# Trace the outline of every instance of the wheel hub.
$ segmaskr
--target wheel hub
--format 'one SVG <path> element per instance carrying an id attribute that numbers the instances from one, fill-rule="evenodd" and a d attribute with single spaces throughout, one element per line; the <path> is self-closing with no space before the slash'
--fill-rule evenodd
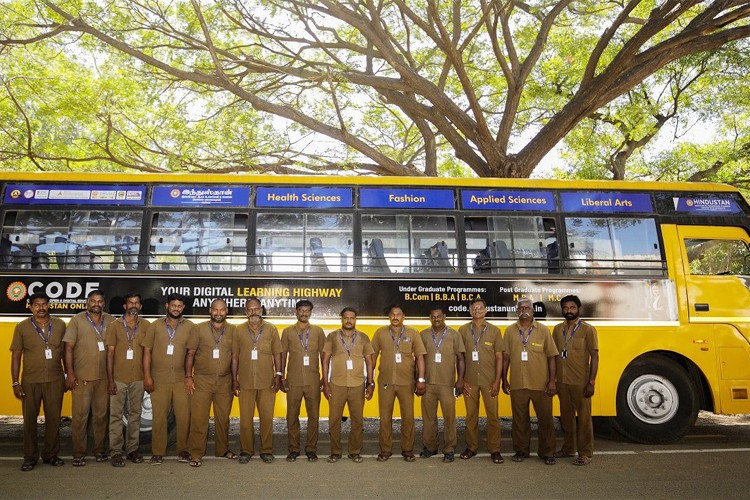
<path id="1" fill-rule="evenodd" d="M 650 424 L 661 424 L 672 419 L 676 413 L 679 406 L 679 397 L 675 386 L 667 379 L 657 375 L 647 374 L 638 377 L 628 386 L 627 397 L 629 409 L 634 416 L 643 422 Z"/>

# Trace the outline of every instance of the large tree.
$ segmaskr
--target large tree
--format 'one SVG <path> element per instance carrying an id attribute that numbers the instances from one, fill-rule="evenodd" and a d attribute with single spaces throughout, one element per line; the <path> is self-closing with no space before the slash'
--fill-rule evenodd
<path id="1" fill-rule="evenodd" d="M 750 36 L 750 1 L 729 0 L 601 1 L 431 0 L 331 1 L 327 0 L 205 1 L 46 1 L 5 3 L 0 38 L 4 58 L 16 58 L 35 46 L 58 51 L 89 71 L 103 61 L 112 66 L 129 61 L 128 72 L 117 77 L 143 83 L 144 93 L 133 98 L 123 93 L 116 102 L 134 113 L 124 118 L 108 109 L 93 115 L 100 122 L 80 154 L 108 159 L 130 167 L 152 170 L 199 169 L 208 158 L 208 167 L 224 170 L 326 169 L 334 165 L 383 174 L 436 175 L 439 168 L 469 168 L 479 176 L 528 177 L 543 157 L 585 118 L 595 116 L 611 102 L 636 91 L 648 78 L 681 59 L 703 54 Z M 14 75 L 5 75 L 6 109 L 16 109 L 16 123 L 24 138 L 21 155 L 40 157 L 35 113 L 19 95 Z M 197 148 L 179 134 L 180 117 L 195 118 L 182 134 L 203 129 L 207 143 Z M 240 135 L 259 147 L 247 148 L 226 137 L 237 121 Z M 165 117 L 139 110 L 139 103 L 168 111 Z"/>

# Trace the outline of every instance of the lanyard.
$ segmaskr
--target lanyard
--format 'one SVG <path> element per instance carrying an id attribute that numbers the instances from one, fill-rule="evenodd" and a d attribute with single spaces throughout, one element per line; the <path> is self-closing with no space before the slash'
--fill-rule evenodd
<path id="1" fill-rule="evenodd" d="M 528 332 L 524 338 L 524 333 L 522 327 L 521 329 L 520 325 L 517 327 L 521 338 L 521 343 L 522 341 L 524 351 L 526 351 L 526 348 L 534 327 L 533 322 L 532 324 L 529 328 Z"/>
<path id="2" fill-rule="evenodd" d="M 126 322 L 125 316 L 123 316 L 122 321 L 125 331 L 129 346 L 132 346 L 133 341 L 140 323 L 140 319 L 139 317 L 134 328 L 131 333 Z"/>
<path id="3" fill-rule="evenodd" d="M 47 333 L 45 338 L 44 332 L 36 323 L 31 317 L 31 322 L 36 331 L 45 344 L 45 350 L 48 346 L 48 342 L 51 334 L 52 325 L 51 324 L 52 322 L 51 317 L 47 327 Z"/>
<path id="4" fill-rule="evenodd" d="M 304 352 L 307 353 L 308 349 L 310 334 L 310 328 L 309 325 L 305 331 L 305 340 L 303 341 L 301 332 L 297 329 L 298 337 L 302 345 Z"/>
<path id="5" fill-rule="evenodd" d="M 394 346 L 395 350 L 398 351 L 400 344 L 401 341 L 403 337 L 403 334 L 405 330 L 405 326 L 402 326 L 401 330 L 399 334 L 398 339 L 395 338 L 392 332 L 389 327 L 389 333 L 392 339 Z"/>
<path id="6" fill-rule="evenodd" d="M 257 350 L 257 346 L 259 339 L 263 332 L 263 328 L 264 324 L 262 323 L 258 333 L 257 336 L 253 336 L 253 331 L 250 327 L 249 323 L 247 323 L 247 328 L 251 338 L 253 341 L 253 350 Z"/>
<path id="7" fill-rule="evenodd" d="M 472 322 L 470 329 L 471 327 L 471 333 L 472 339 L 474 343 L 474 351 L 478 351 L 478 345 L 481 339 L 483 334 L 486 332 L 488 325 L 485 323 L 479 337 L 475 338 L 474 333 L 474 326 Z"/>
<path id="8" fill-rule="evenodd" d="M 94 329 L 99 340 L 102 340 L 102 334 L 104 330 L 104 320 L 102 316 L 102 318 L 99 326 L 97 328 L 97 326 L 92 319 L 88 311 L 85 312 L 86 316 L 89 322 L 92 326 Z"/>
<path id="9" fill-rule="evenodd" d="M 566 332 L 567 328 L 564 329 L 563 334 L 564 345 L 563 346 L 563 350 L 566 350 L 567 348 L 568 343 L 581 325 L 582 321 L 583 320 L 579 320 L 573 329 L 569 336 L 566 336 Z"/>
<path id="10" fill-rule="evenodd" d="M 179 321 L 177 325 L 173 330 L 170 326 L 168 322 L 167 318 L 165 318 L 165 323 L 169 340 L 170 346 L 172 342 L 181 323 L 181 321 Z"/>
<path id="11" fill-rule="evenodd" d="M 440 351 L 440 347 L 444 339 L 448 329 L 447 325 L 442 333 L 442 334 L 439 341 L 437 341 L 436 337 L 435 332 L 436 331 L 432 330 L 432 336 L 433 342 L 438 352 Z"/>
<path id="12" fill-rule="evenodd" d="M 352 340 L 350 346 L 347 345 L 344 339 L 343 331 L 340 329 L 338 329 L 341 342 L 349 358 L 351 358 L 351 353 L 354 347 L 356 338 L 356 329 L 354 332 L 352 336 Z"/>
<path id="13" fill-rule="evenodd" d="M 213 326 L 213 325 L 209 323 L 209 326 L 212 333 L 212 336 L 215 342 L 216 347 L 218 348 L 225 332 L 226 328 L 226 326 L 224 326 L 219 333 L 218 340 L 216 337 L 216 331 Z"/>

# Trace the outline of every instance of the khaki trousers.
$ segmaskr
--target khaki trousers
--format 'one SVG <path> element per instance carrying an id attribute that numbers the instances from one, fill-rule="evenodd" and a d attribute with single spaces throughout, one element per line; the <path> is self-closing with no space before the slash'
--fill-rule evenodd
<path id="1" fill-rule="evenodd" d="M 422 396 L 421 401 L 423 428 L 422 438 L 424 447 L 430 451 L 435 451 L 439 448 L 437 439 L 438 429 L 437 410 L 439 402 L 443 414 L 444 424 L 444 440 L 443 453 L 449 453 L 454 452 L 457 444 L 456 415 L 455 406 L 455 398 L 453 390 L 453 386 L 427 384 L 426 393 Z"/>
<path id="2" fill-rule="evenodd" d="M 42 460 L 47 460 L 59 454 L 60 448 L 59 430 L 65 382 L 63 377 L 58 381 L 43 383 L 32 383 L 22 382 L 22 386 L 25 396 L 22 402 L 22 412 L 24 421 L 23 428 L 23 438 L 24 460 L 38 460 L 40 456 L 38 445 L 38 430 L 37 421 L 42 403 L 44 407 L 45 420 L 44 443 L 41 455 Z"/>
<path id="3" fill-rule="evenodd" d="M 94 441 L 93 454 L 106 453 L 106 445 L 109 403 L 108 382 L 104 380 L 83 381 L 79 380 L 78 384 L 72 392 L 72 441 L 74 458 L 82 458 L 86 456 L 88 423 L 91 416 Z"/>
<path id="4" fill-rule="evenodd" d="M 414 406 L 414 384 L 410 385 L 390 385 L 386 388 L 379 387 L 379 416 L 380 420 L 379 437 L 379 442 L 381 453 L 392 453 L 392 424 L 395 399 L 398 398 L 401 420 L 401 453 L 413 452 L 415 437 Z"/>
<path id="5" fill-rule="evenodd" d="M 523 451 L 526 455 L 530 455 L 530 421 L 529 402 L 533 404 L 538 421 L 538 448 L 537 452 L 539 457 L 551 456 L 556 448 L 556 443 L 552 412 L 552 399 L 543 391 L 533 391 L 524 389 L 511 390 L 512 422 L 512 441 L 514 451 Z"/>
<path id="6" fill-rule="evenodd" d="M 127 384 L 115 381 L 117 388 L 117 394 L 109 396 L 110 409 L 109 426 L 109 441 L 111 454 L 123 453 L 127 455 L 138 450 L 140 442 L 140 426 L 144 388 L 144 381 L 138 381 Z M 127 408 L 127 434 L 123 440 L 123 417 L 125 405 Z"/>
<path id="7" fill-rule="evenodd" d="M 329 403 L 329 429 L 332 455 L 342 455 L 341 436 L 341 424 L 344 406 L 348 405 L 351 427 L 348 443 L 349 454 L 360 454 L 363 446 L 363 410 L 365 401 L 364 386 L 349 387 L 330 384 L 332 394 Z"/>
<path id="8" fill-rule="evenodd" d="M 230 416 L 233 400 L 233 396 L 231 384 L 231 378 L 219 381 L 199 381 L 197 375 L 195 379 L 196 389 L 191 399 L 190 430 L 188 446 L 191 457 L 195 460 L 201 459 L 205 454 L 207 446 L 209 422 L 211 407 L 213 403 L 215 429 L 215 456 L 222 457 L 229 449 L 229 432 Z"/>
<path id="9" fill-rule="evenodd" d="M 275 399 L 276 393 L 270 388 L 265 389 L 242 389 L 239 396 L 240 412 L 240 433 L 241 451 L 253 455 L 255 447 L 254 434 L 254 417 L 256 404 L 258 411 L 260 430 L 260 454 L 271 454 L 273 450 L 273 420 Z"/>
<path id="10" fill-rule="evenodd" d="M 307 436 L 305 452 L 317 452 L 320 398 L 321 398 L 320 384 L 316 383 L 308 386 L 290 386 L 287 395 L 287 415 L 288 437 L 289 443 L 288 452 L 301 452 L 300 441 L 300 422 L 299 417 L 302 401 L 304 398 L 306 411 L 308 416 L 307 427 Z"/>
<path id="11" fill-rule="evenodd" d="M 591 398 L 585 398 L 583 394 L 585 386 L 574 385 L 561 383 L 557 385 L 560 403 L 561 421 L 564 433 L 564 443 L 562 449 L 565 454 L 572 454 L 577 451 L 579 456 L 592 458 L 593 454 L 594 437 L 591 410 Z"/>
<path id="12" fill-rule="evenodd" d="M 166 455 L 168 444 L 168 417 L 171 408 L 174 413 L 176 426 L 177 448 L 177 453 L 188 452 L 188 437 L 190 429 L 191 396 L 184 391 L 184 382 L 179 382 L 165 383 L 155 382 L 151 397 L 153 417 L 152 422 L 152 454 L 158 456 Z"/>
<path id="13" fill-rule="evenodd" d="M 479 447 L 479 407 L 480 397 L 482 399 L 487 417 L 487 444 L 489 453 L 501 452 L 501 430 L 498 418 L 498 399 L 491 396 L 491 386 L 480 386 L 472 385 L 470 391 L 470 396 L 465 397 L 466 415 L 466 429 L 465 438 L 467 448 L 476 453 Z"/>

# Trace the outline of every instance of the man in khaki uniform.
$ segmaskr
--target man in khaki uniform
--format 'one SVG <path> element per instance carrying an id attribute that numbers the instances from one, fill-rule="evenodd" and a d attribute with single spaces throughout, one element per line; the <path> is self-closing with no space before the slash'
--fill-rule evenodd
<path id="1" fill-rule="evenodd" d="M 141 414 L 144 391 L 142 353 L 142 343 L 150 323 L 139 316 L 142 306 L 141 296 L 135 292 L 125 296 L 123 306 L 126 312 L 120 319 L 109 324 L 105 334 L 105 343 L 107 347 L 107 371 L 110 402 L 109 438 L 111 454 L 111 464 L 116 467 L 124 467 L 123 453 L 134 463 L 143 463 L 143 458 L 139 452 Z M 128 409 L 127 422 L 127 437 L 123 441 L 123 416 L 125 405 Z"/>
<path id="2" fill-rule="evenodd" d="M 67 371 L 66 388 L 72 391 L 72 426 L 73 466 L 85 466 L 89 416 L 92 420 L 94 443 L 93 452 L 97 462 L 103 462 L 108 460 L 105 444 L 107 433 L 109 399 L 106 360 L 107 356 L 104 338 L 106 329 L 110 323 L 114 321 L 114 317 L 104 312 L 105 297 L 103 291 L 95 290 L 88 294 L 86 306 L 87 310 L 76 315 L 69 321 L 63 341 L 65 345 L 65 364 Z"/>
<path id="3" fill-rule="evenodd" d="M 414 422 L 415 362 L 417 370 L 416 394 L 422 396 L 426 389 L 424 374 L 425 370 L 424 356 L 426 352 L 421 336 L 415 329 L 404 326 L 405 315 L 400 304 L 388 307 L 389 326 L 379 328 L 373 336 L 372 345 L 375 361 L 380 357 L 378 384 L 379 388 L 379 410 L 380 424 L 379 437 L 380 451 L 377 460 L 382 462 L 388 460 L 392 454 L 392 421 L 395 398 L 398 398 L 401 417 L 401 453 L 405 461 L 412 462 L 416 459 L 413 450 L 415 438 Z"/>
<path id="4" fill-rule="evenodd" d="M 297 323 L 284 329 L 281 336 L 282 352 L 281 372 L 286 371 L 286 376 L 282 381 L 282 388 L 287 395 L 288 452 L 287 461 L 294 462 L 300 454 L 300 423 L 299 416 L 303 397 L 307 414 L 307 438 L 305 450 L 308 461 L 318 461 L 317 452 L 318 430 L 321 384 L 319 363 L 326 338 L 322 328 L 310 324 L 309 320 L 314 306 L 309 300 L 299 300 L 295 307 Z"/>
<path id="5" fill-rule="evenodd" d="M 252 297 L 247 300 L 246 307 L 247 322 L 237 327 L 232 348 L 232 362 L 231 367 L 234 393 L 239 397 L 240 409 L 240 431 L 241 451 L 239 461 L 244 464 L 249 462 L 254 452 L 254 428 L 253 421 L 256 404 L 260 422 L 260 458 L 265 463 L 273 463 L 273 419 L 276 394 L 280 387 L 283 374 L 281 370 L 281 357 L 282 347 L 277 328 L 262 319 L 262 306 L 259 299 Z"/>
<path id="6" fill-rule="evenodd" d="M 61 319 L 49 315 L 49 299 L 45 293 L 35 293 L 29 297 L 29 306 L 32 316 L 18 323 L 15 328 L 10 348 L 11 352 L 11 365 L 12 385 L 14 396 L 22 402 L 24 455 L 24 461 L 21 467 L 22 472 L 32 470 L 40 457 L 37 432 L 37 420 L 41 405 L 44 405 L 45 422 L 44 445 L 41 454 L 42 461 L 56 467 L 65 463 L 58 456 L 60 448 L 59 429 L 62 403 L 65 390 L 64 372 L 62 363 L 64 349 L 62 340 L 65 333 L 66 325 Z M 24 369 L 21 374 L 21 363 Z M 22 375 L 20 383 L 18 375 Z"/>
<path id="7" fill-rule="evenodd" d="M 465 348 L 460 334 L 445 324 L 445 311 L 443 306 L 435 305 L 429 311 L 432 328 L 423 330 L 420 334 L 427 353 L 425 357 L 426 373 L 426 391 L 421 400 L 423 427 L 423 449 L 420 456 L 426 459 L 438 453 L 437 432 L 437 410 L 439 402 L 444 417 L 444 429 L 443 462 L 453 462 L 457 439 L 455 401 L 455 394 L 463 394 L 465 363 L 464 354 Z"/>
<path id="8" fill-rule="evenodd" d="M 576 295 L 569 295 L 560 300 L 561 310 L 565 320 L 553 329 L 553 338 L 560 354 L 556 359 L 557 390 L 560 401 L 561 422 L 564 433 L 564 443 L 562 448 L 554 453 L 556 458 L 573 456 L 577 450 L 578 456 L 573 462 L 574 465 L 587 465 L 592 461 L 594 440 L 591 409 L 591 399 L 593 395 L 599 360 L 597 330 L 580 319 L 581 301 Z"/>
<path id="9" fill-rule="evenodd" d="M 512 440 L 515 453 L 513 461 L 520 462 L 530 456 L 530 423 L 529 402 L 533 403 L 538 420 L 538 456 L 544 460 L 545 464 L 553 465 L 557 462 L 553 456 L 555 449 L 555 438 L 552 411 L 552 397 L 556 392 L 555 378 L 556 374 L 555 357 L 558 353 L 551 335 L 547 327 L 533 319 L 533 303 L 528 299 L 520 299 L 516 307 L 518 321 L 507 328 L 504 337 L 507 354 L 503 366 L 503 391 L 511 396 L 512 416 Z M 509 367 L 511 375 L 510 384 L 507 375 Z"/>
<path id="10" fill-rule="evenodd" d="M 487 418 L 487 437 L 488 449 L 492 462 L 499 465 L 504 462 L 501 453 L 501 432 L 498 416 L 498 402 L 497 397 L 500 391 L 502 372 L 504 343 L 499 329 L 485 320 L 487 310 L 485 300 L 477 296 L 470 303 L 470 311 L 472 321 L 460 327 L 459 331 L 467 351 L 463 393 L 466 409 L 466 433 L 465 438 L 467 447 L 460 456 L 461 459 L 469 459 L 477 454 L 479 445 L 479 409 L 480 397 L 483 402 Z"/>
<path id="11" fill-rule="evenodd" d="M 361 451 L 363 444 L 363 411 L 365 400 L 371 400 L 374 393 L 373 373 L 374 369 L 373 351 L 370 340 L 366 334 L 356 329 L 356 310 L 347 306 L 341 313 L 342 327 L 327 336 L 323 349 L 322 363 L 323 377 L 323 394 L 329 402 L 329 430 L 331 441 L 331 454 L 327 460 L 332 463 L 337 462 L 342 457 L 341 434 L 341 424 L 344 406 L 348 405 L 351 422 L 351 431 L 348 444 L 349 458 L 356 463 L 362 463 Z M 330 384 L 329 381 L 329 361 L 330 363 Z M 365 366 L 367 375 L 365 380 Z"/>
<path id="12" fill-rule="evenodd" d="M 234 453 L 229 450 L 229 423 L 233 399 L 231 369 L 232 346 L 235 327 L 226 321 L 228 310 L 225 300 L 217 299 L 210 304 L 210 320 L 197 325 L 187 345 L 188 350 L 185 360 L 185 391 L 192 396 L 190 434 L 189 440 L 190 466 L 201 467 L 203 457 L 206 451 L 210 413 L 213 402 L 215 426 L 215 456 L 231 459 L 236 458 Z"/>
<path id="13" fill-rule="evenodd" d="M 150 325 L 143 343 L 144 388 L 151 396 L 153 418 L 152 422 L 152 450 L 151 465 L 160 465 L 167 450 L 168 442 L 168 418 L 171 407 L 173 411 L 176 425 L 178 461 L 185 463 L 190 462 L 190 455 L 188 451 L 188 438 L 190 430 L 190 413 L 191 397 L 186 392 L 184 386 L 187 347 L 193 333 L 194 324 L 183 317 L 186 299 L 182 294 L 171 294 L 167 297 L 165 318 L 156 320 Z"/>

